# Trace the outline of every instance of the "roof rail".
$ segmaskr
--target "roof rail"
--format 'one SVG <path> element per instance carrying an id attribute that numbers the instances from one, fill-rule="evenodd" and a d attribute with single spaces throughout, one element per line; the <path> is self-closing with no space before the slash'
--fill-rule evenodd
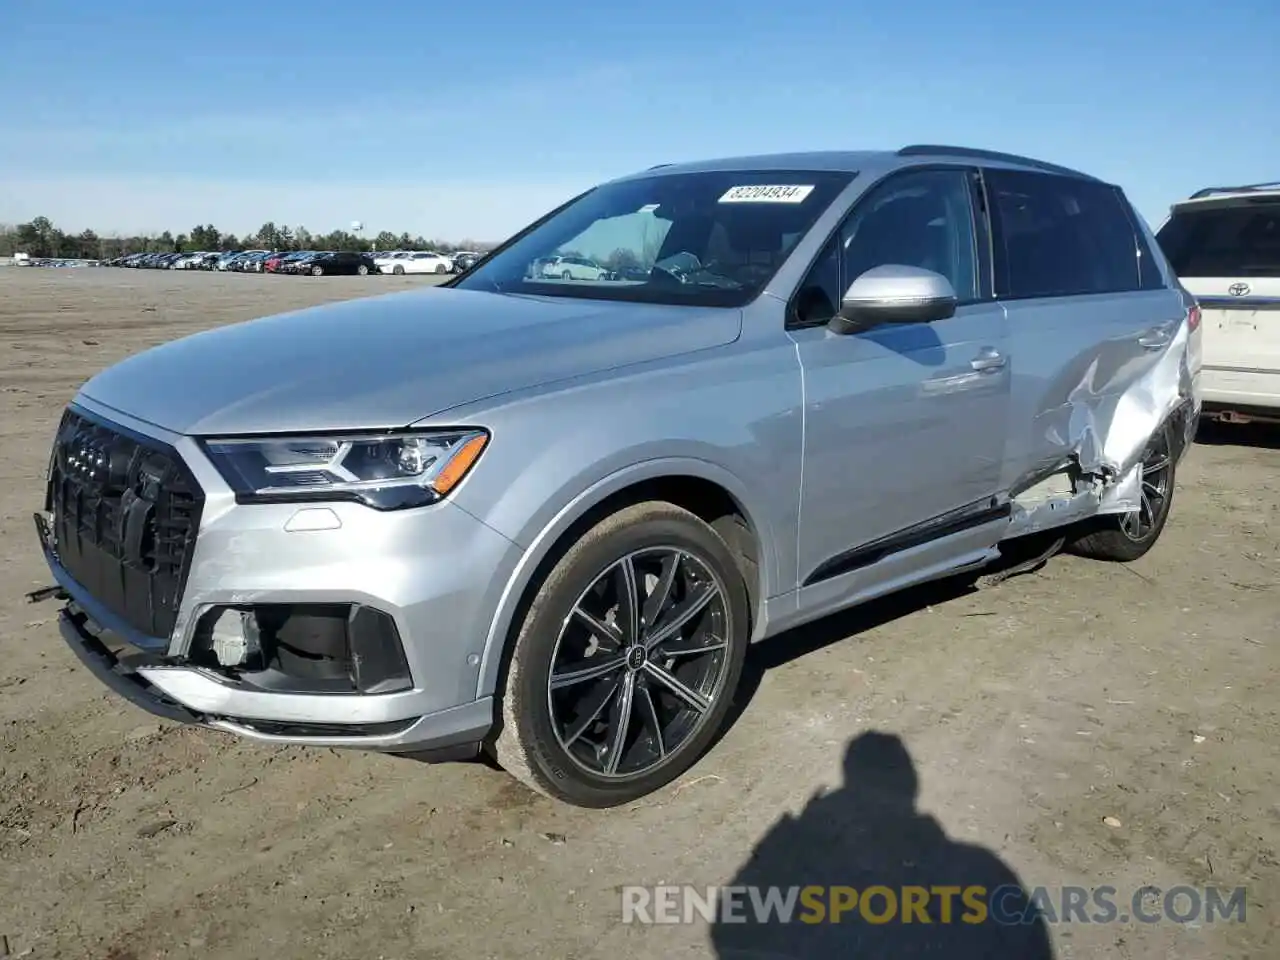
<path id="1" fill-rule="evenodd" d="M 662 163 L 654 165 L 646 170 L 654 170 L 666 167 L 672 166 L 674 164 L 669 162 L 667 163 Z"/>
<path id="2" fill-rule="evenodd" d="M 946 145 L 916 144 L 903 147 L 896 152 L 900 156 L 945 156 L 1004 162 L 1032 167 L 1044 171 L 1088 179 L 1095 179 L 1087 174 L 1062 166 L 1019 155 L 989 150 Z"/>
<path id="3" fill-rule="evenodd" d="M 1197 199 L 1219 194 L 1242 193 L 1280 189 L 1280 181 L 1228 187 L 1211 187 L 1202 189 L 1192 194 L 1190 199 Z"/>

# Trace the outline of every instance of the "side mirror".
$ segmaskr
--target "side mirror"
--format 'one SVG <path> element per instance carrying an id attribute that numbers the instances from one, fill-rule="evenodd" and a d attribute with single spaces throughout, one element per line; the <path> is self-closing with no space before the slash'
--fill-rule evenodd
<path id="1" fill-rule="evenodd" d="M 856 333 L 884 324 L 929 323 L 954 316 L 957 304 L 955 291 L 947 278 L 928 269 L 896 264 L 886 264 L 867 270 L 854 281 L 844 295 L 837 315 L 829 322 L 828 327 L 832 332 L 843 335 Z"/>

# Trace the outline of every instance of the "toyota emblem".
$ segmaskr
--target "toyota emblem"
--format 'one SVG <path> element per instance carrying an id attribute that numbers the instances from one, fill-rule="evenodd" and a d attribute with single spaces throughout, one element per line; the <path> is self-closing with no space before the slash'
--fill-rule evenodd
<path id="1" fill-rule="evenodd" d="M 1228 293 L 1232 296 L 1241 297 L 1248 295 L 1251 289 L 1249 284 L 1241 282 L 1232 284 L 1228 289 Z"/>

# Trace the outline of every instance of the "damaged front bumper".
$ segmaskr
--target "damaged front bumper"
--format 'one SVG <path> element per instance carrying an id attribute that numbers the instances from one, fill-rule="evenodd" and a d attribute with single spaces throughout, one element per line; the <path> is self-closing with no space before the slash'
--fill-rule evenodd
<path id="1" fill-rule="evenodd" d="M 29 594 L 29 600 L 56 599 L 66 601 L 58 616 L 60 634 L 80 662 L 104 685 L 132 704 L 156 716 L 175 722 L 207 726 L 260 742 L 358 749 L 407 754 L 429 762 L 475 758 L 492 724 L 493 705 L 490 697 L 430 712 L 412 708 L 421 700 L 416 692 L 347 696 L 329 693 L 287 693 L 255 688 L 150 642 L 94 598 L 60 563 L 47 519 L 37 513 L 35 524 L 44 555 L 58 585 Z"/>
<path id="2" fill-rule="evenodd" d="M 60 634 L 79 660 L 99 681 L 132 704 L 156 716 L 178 723 L 203 725 L 260 741 L 412 753 L 415 757 L 433 762 L 476 757 L 480 739 L 489 724 L 487 704 L 479 712 L 469 705 L 424 716 L 385 722 L 331 724 L 230 717 L 196 710 L 168 695 L 152 678 L 158 673 L 191 674 L 188 669 L 170 662 L 164 655 L 131 647 L 102 627 L 73 599 L 59 613 Z M 212 676 L 204 682 L 218 683 Z"/>
<path id="3" fill-rule="evenodd" d="M 72 600 L 59 613 L 59 627 L 61 635 L 76 656 L 91 673 L 114 692 L 136 706 L 162 718 L 183 723 L 198 723 L 202 718 L 145 680 L 138 671 L 140 667 L 158 665 L 159 661 L 154 654 L 138 650 L 112 649 L 112 638 L 100 631 L 90 617 L 79 605 Z"/>

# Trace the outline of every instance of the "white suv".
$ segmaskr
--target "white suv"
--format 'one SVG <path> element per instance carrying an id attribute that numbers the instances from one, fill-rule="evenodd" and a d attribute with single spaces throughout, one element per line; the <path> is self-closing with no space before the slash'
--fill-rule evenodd
<path id="1" fill-rule="evenodd" d="M 1158 240 L 1180 280 L 1201 305 L 1204 351 L 1201 384 L 1205 417 L 1233 422 L 1256 420 L 1280 422 L 1280 182 L 1236 187 L 1206 188 L 1172 207 L 1170 216 L 1157 232 Z"/>
<path id="2" fill-rule="evenodd" d="M 579 280 L 596 281 L 607 279 L 609 271 L 593 260 L 584 257 L 571 255 L 559 255 L 544 263 L 542 269 L 542 277 Z"/>

